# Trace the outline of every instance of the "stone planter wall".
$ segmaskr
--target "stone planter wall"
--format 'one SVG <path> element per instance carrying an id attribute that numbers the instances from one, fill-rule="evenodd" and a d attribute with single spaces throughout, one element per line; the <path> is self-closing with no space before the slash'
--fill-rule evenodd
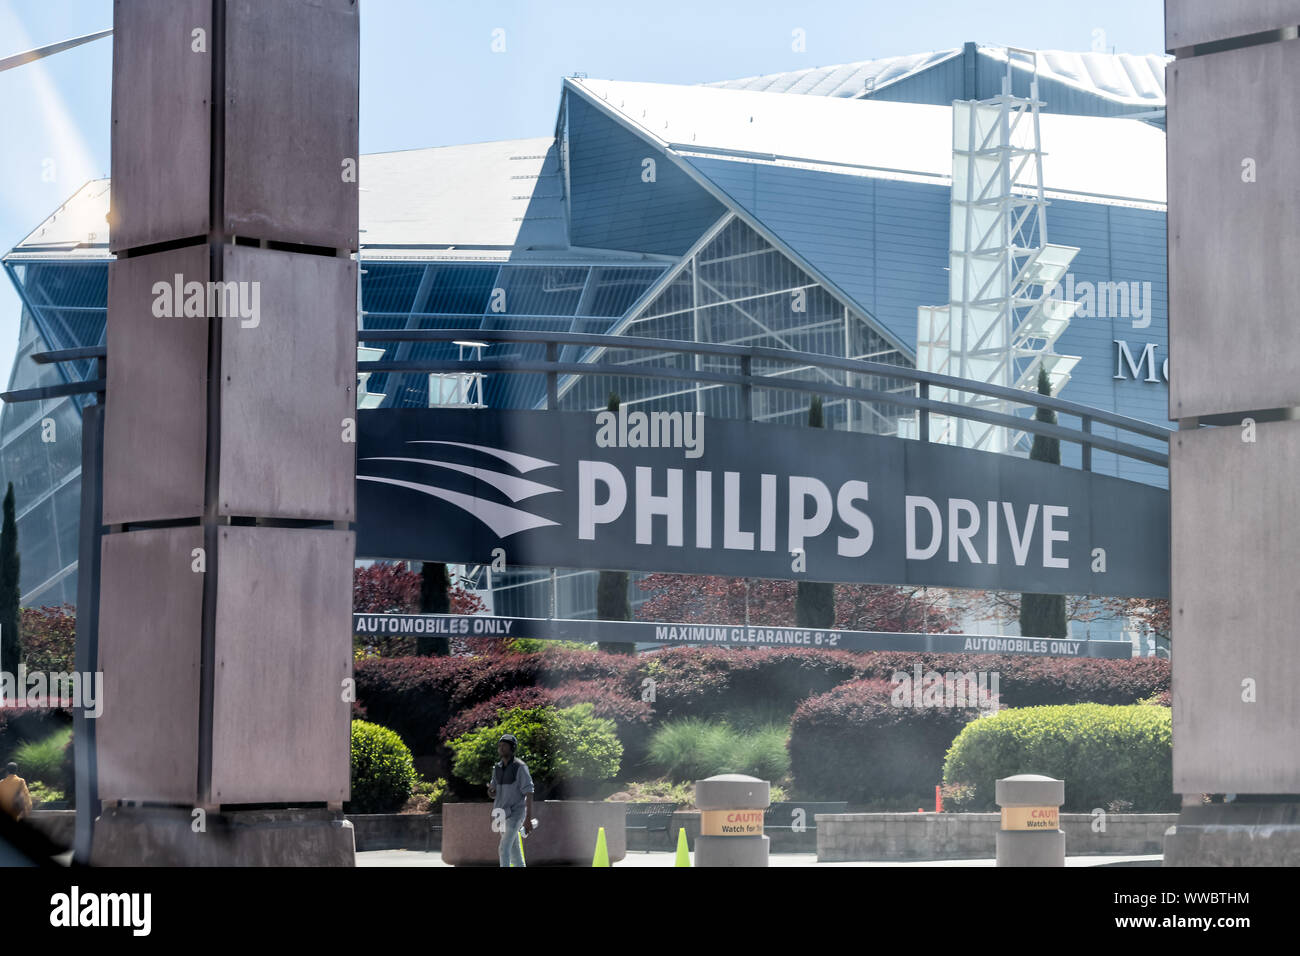
<path id="1" fill-rule="evenodd" d="M 615 863 L 626 856 L 625 807 L 622 803 L 575 801 L 543 801 L 535 805 L 535 815 L 539 822 L 537 830 L 523 842 L 527 866 L 550 865 L 590 865 L 595 849 L 598 829 L 604 826 L 610 862 Z M 444 862 L 457 866 L 498 865 L 499 834 L 491 829 L 492 804 L 484 803 L 444 803 L 442 810 L 442 857 Z"/>
<path id="2" fill-rule="evenodd" d="M 991 859 L 996 856 L 995 841 L 1000 824 L 999 813 L 851 813 L 847 814 L 817 814 L 817 854 L 820 861 Z M 1147 855 L 1163 853 L 1164 832 L 1177 821 L 1177 814 L 1107 814 L 1104 832 L 1094 832 L 1092 814 L 1061 814 L 1060 820 L 1066 835 L 1066 853 L 1071 856 L 1096 854 Z"/>

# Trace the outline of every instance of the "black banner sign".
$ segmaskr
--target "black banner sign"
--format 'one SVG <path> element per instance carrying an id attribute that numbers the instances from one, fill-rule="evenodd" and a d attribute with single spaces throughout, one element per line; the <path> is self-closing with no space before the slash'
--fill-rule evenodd
<path id="1" fill-rule="evenodd" d="M 889 437 L 697 417 L 691 414 L 628 412 L 625 405 L 619 414 L 461 409 L 377 410 L 359 413 L 357 556 L 520 566 L 684 572 L 817 581 L 920 585 L 1052 593 L 1166 597 L 1169 583 L 1169 508 L 1167 491 L 1120 479 L 1010 456 Z"/>

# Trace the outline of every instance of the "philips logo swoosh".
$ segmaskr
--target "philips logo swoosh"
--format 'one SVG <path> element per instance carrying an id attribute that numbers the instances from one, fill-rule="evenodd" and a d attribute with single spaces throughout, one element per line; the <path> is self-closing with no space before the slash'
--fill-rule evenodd
<path id="1" fill-rule="evenodd" d="M 484 524 L 499 538 L 540 527 L 559 526 L 557 522 L 508 505 L 429 484 L 374 475 L 358 474 L 357 479 L 404 488 L 442 500 L 470 514 Z M 386 461 L 424 465 L 466 474 L 490 486 L 514 502 L 545 494 L 558 493 L 560 489 L 529 479 L 497 471 L 437 459 L 393 456 L 375 456 L 360 459 L 364 461 Z M 446 441 L 411 441 L 406 444 L 443 445 L 464 448 L 498 458 L 522 473 L 548 467 L 556 467 L 556 463 L 488 446 Z"/>

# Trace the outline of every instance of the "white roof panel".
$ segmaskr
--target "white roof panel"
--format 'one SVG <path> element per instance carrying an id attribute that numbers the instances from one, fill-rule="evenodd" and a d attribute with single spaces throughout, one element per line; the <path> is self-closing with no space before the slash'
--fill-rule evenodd
<path id="1" fill-rule="evenodd" d="M 1113 102 L 1153 109 L 1165 108 L 1165 67 L 1173 58 L 1168 56 L 1037 50 L 1039 75 Z M 704 85 L 716 88 L 801 94 L 840 98 L 862 97 L 869 79 L 875 91 L 926 70 L 962 53 L 962 48 L 904 56 L 888 57 L 837 65 L 712 82 Z M 981 44 L 977 47 L 979 54 L 1004 63 L 1008 57 L 1004 47 Z M 1016 69 L 1028 69 L 1028 63 L 1016 60 Z"/>
<path id="2" fill-rule="evenodd" d="M 109 258 L 108 248 L 109 228 L 107 217 L 109 206 L 109 178 L 88 181 L 82 186 L 53 213 L 18 244 L 15 251 L 42 254 L 59 253 L 78 258 Z"/>
<path id="3" fill-rule="evenodd" d="M 518 245 L 561 249 L 567 246 L 558 162 L 552 138 L 546 137 L 363 155 L 359 162 L 361 251 L 382 247 L 453 246 L 509 249 Z"/>
<path id="4" fill-rule="evenodd" d="M 558 161 L 553 138 L 547 137 L 421 149 L 362 155 L 359 162 L 360 246 L 364 258 L 457 260 L 644 261 L 647 257 L 627 252 L 569 248 L 567 241 Z M 78 258 L 108 258 L 109 178 L 87 182 L 7 256 L 13 260 L 59 257 Z"/>
<path id="5" fill-rule="evenodd" d="M 1064 51 L 1037 51 L 1037 74 L 1042 78 L 1051 79 L 1115 102 L 1152 109 L 1165 108 L 1165 66 L 1174 58 L 1169 56 L 1096 53 L 1080 53 Z M 1006 48 L 981 45 L 978 52 L 1001 62 L 1007 62 Z M 1029 62 L 1017 59 L 1013 61 L 1013 68 L 1029 72 Z"/>
<path id="6" fill-rule="evenodd" d="M 578 79 L 569 80 L 640 128 L 644 135 L 684 155 L 697 154 L 743 161 L 810 166 L 846 174 L 950 182 L 952 166 L 952 107 L 873 100 L 796 96 L 709 87 Z M 1040 119 L 1046 191 L 1094 200 L 1163 204 L 1165 200 L 1165 138 L 1162 130 L 1135 120 L 1042 113 Z"/>
<path id="7" fill-rule="evenodd" d="M 703 85 L 719 88 L 767 92 L 790 93 L 834 97 L 854 97 L 863 94 L 870 79 L 873 91 L 921 72 L 962 52 L 960 48 L 912 55 L 891 57 L 853 63 L 713 82 Z"/>

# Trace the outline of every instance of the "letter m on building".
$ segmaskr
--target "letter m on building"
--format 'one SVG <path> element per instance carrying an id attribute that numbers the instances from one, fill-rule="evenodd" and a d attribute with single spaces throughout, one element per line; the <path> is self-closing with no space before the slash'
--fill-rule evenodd
<path id="1" fill-rule="evenodd" d="M 1114 379 L 1125 379 L 1124 368 L 1127 364 L 1130 378 L 1139 379 L 1143 364 L 1148 369 L 1145 381 L 1157 384 L 1160 380 L 1156 371 L 1155 343 L 1147 343 L 1141 354 L 1140 358 L 1135 362 L 1127 342 L 1122 340 L 1113 340 L 1117 347 L 1116 362 L 1116 373 Z"/>

